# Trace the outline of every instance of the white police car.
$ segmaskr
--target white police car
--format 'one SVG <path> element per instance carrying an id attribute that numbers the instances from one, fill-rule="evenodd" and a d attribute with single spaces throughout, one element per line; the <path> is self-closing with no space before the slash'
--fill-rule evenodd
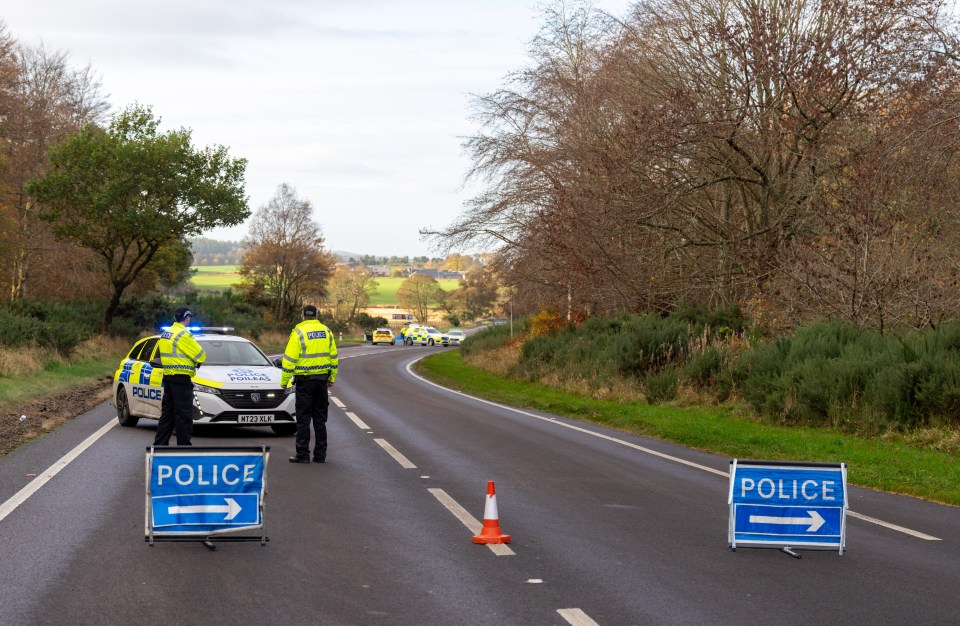
<path id="1" fill-rule="evenodd" d="M 191 333 L 206 353 L 206 360 L 197 371 L 194 381 L 194 423 L 249 426 L 269 425 L 277 434 L 290 435 L 296 433 L 294 388 L 280 388 L 281 370 L 256 345 L 244 338 L 227 334 L 232 328 L 191 327 Z M 114 377 L 112 399 L 120 425 L 135 426 L 141 418 L 159 420 L 162 400 L 162 371 L 157 354 L 158 335 L 138 340 L 123 360 Z"/>

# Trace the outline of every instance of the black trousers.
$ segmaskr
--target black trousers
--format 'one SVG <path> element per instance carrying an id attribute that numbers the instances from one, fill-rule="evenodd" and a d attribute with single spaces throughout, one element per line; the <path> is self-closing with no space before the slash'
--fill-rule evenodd
<path id="1" fill-rule="evenodd" d="M 175 428 L 177 441 L 178 446 L 191 446 L 191 441 L 193 426 L 193 399 L 194 395 L 193 384 L 190 376 L 182 375 L 164 376 L 163 381 L 164 392 L 162 397 L 161 414 L 155 438 L 154 445 L 161 446 L 167 446 Z"/>
<path id="2" fill-rule="evenodd" d="M 326 423 L 328 415 L 329 399 L 326 378 L 296 379 L 296 392 L 295 406 L 297 426 L 296 441 L 296 455 L 300 457 L 308 457 L 310 453 L 310 425 L 313 424 L 315 440 L 313 452 L 313 459 L 325 459 L 327 447 L 327 438 Z"/>

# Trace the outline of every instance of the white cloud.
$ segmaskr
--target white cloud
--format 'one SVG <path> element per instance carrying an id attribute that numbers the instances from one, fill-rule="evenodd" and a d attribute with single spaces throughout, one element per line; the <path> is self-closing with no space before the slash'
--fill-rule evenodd
<path id="1" fill-rule="evenodd" d="M 503 0 L 350 0 L 177 0 L 160 3 L 40 0 L 12 3 L 3 13 L 9 32 L 23 42 L 68 51 L 75 67 L 89 64 L 100 76 L 115 112 L 134 102 L 151 106 L 166 128 L 189 127 L 196 145 L 225 144 L 233 156 L 248 158 L 247 189 L 252 210 L 266 203 L 282 181 L 294 186 L 301 197 L 311 199 L 330 248 L 370 254 L 415 256 L 434 253 L 429 244 L 418 239 L 419 228 L 444 226 L 457 218 L 468 195 L 461 187 L 469 164 L 461 148 L 461 137 L 474 133 L 469 94 L 489 93 L 499 87 L 508 73 L 528 65 L 527 46 L 541 24 L 533 4 Z M 621 17 L 632 2 L 628 0 L 604 0 L 594 4 Z M 237 239 L 246 234 L 246 226 L 209 232 L 209 236 Z"/>

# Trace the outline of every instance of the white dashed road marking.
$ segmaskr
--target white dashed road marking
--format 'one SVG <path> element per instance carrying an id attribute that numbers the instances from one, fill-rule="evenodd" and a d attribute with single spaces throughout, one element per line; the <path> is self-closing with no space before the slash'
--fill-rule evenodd
<path id="1" fill-rule="evenodd" d="M 377 438 L 374 441 L 379 445 L 405 469 L 414 469 L 417 467 L 390 444 L 386 440 Z"/>
<path id="2" fill-rule="evenodd" d="M 558 609 L 557 612 L 572 626 L 599 626 L 596 622 L 584 613 L 581 609 L 573 608 L 567 609 Z"/>

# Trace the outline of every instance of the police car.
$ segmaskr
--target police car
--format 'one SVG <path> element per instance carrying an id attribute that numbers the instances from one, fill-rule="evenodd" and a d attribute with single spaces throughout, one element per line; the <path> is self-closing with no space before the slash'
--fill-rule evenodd
<path id="1" fill-rule="evenodd" d="M 450 342 L 449 338 L 446 334 L 442 333 L 433 327 L 420 326 L 414 332 L 411 338 L 413 344 L 417 344 L 423 346 L 430 346 L 439 345 L 448 346 Z"/>
<path id="2" fill-rule="evenodd" d="M 379 343 L 388 343 L 392 345 L 394 342 L 394 337 L 392 329 L 384 327 L 375 329 L 372 335 L 372 345 L 376 345 Z"/>
<path id="3" fill-rule="evenodd" d="M 197 371 L 194 380 L 194 399 L 193 416 L 195 424 L 212 424 L 250 426 L 269 425 L 277 434 L 290 435 L 296 432 L 294 387 L 281 388 L 281 370 L 256 345 L 244 338 L 228 334 L 233 328 L 198 327 L 189 329 L 206 354 L 206 360 Z M 159 335 L 138 340 L 122 361 L 114 377 L 112 399 L 120 425 L 135 426 L 141 418 L 159 420 L 162 397 L 162 370 L 157 352 Z"/>

